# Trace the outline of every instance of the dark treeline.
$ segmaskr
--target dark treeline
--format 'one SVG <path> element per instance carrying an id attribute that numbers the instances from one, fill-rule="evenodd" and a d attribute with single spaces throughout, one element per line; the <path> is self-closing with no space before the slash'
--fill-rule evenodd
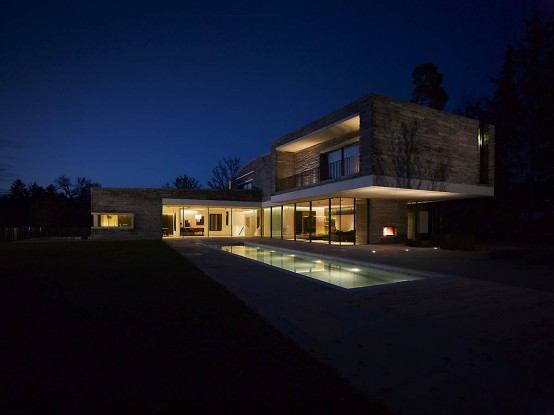
<path id="1" fill-rule="evenodd" d="M 7 227 L 91 227 L 90 196 L 90 188 L 95 187 L 102 187 L 98 184 L 89 179 L 80 177 L 74 180 L 62 175 L 55 179 L 53 183 L 44 188 L 35 182 L 26 184 L 19 179 L 13 182 L 7 195 L 0 197 L 0 228 Z"/>
<path id="2" fill-rule="evenodd" d="M 495 125 L 495 199 L 480 199 L 445 203 L 446 211 L 452 211 L 452 217 L 468 217 L 467 221 L 454 220 L 450 221 L 481 237 L 512 241 L 528 240 L 547 241 L 554 235 L 554 18 L 536 9 L 525 22 L 524 31 L 520 38 L 508 45 L 505 51 L 503 64 L 493 82 L 495 91 L 493 96 L 474 99 L 465 98 L 456 112 Z"/>

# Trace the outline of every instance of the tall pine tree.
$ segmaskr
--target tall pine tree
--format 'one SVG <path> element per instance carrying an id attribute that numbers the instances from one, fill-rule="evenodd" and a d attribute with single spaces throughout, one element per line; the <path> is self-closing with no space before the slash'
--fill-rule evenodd
<path id="1" fill-rule="evenodd" d="M 496 87 L 495 96 L 491 104 L 496 130 L 496 157 L 497 185 L 500 197 L 504 196 L 504 200 L 526 200 L 525 212 L 531 226 L 537 211 L 554 209 L 554 25 L 554 21 L 551 16 L 544 17 L 536 8 L 525 23 L 525 30 L 523 36 L 506 50 L 503 67 L 499 78 L 495 81 Z"/>

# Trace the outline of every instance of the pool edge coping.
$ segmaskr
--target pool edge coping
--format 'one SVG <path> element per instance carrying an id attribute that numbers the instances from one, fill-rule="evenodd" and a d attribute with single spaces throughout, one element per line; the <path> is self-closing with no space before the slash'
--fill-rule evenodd
<path id="1" fill-rule="evenodd" d="M 258 264 L 286 273 L 298 278 L 327 287 L 347 293 L 357 292 L 386 287 L 402 285 L 402 286 L 419 284 L 440 279 L 457 279 L 462 277 L 450 274 L 446 274 L 408 268 L 402 267 L 397 267 L 385 264 L 346 259 L 341 257 L 301 251 L 264 244 L 240 242 L 241 243 L 218 243 L 206 244 L 202 243 L 201 245 L 214 250 L 220 252 Z M 244 246 L 246 245 L 265 248 L 270 247 L 276 250 L 298 254 L 302 254 L 323 259 L 329 259 L 344 263 L 349 261 L 353 264 L 364 266 L 368 266 L 391 272 L 396 272 L 423 277 L 420 279 L 371 285 L 362 287 L 347 288 L 336 285 L 275 266 L 227 251 L 220 249 L 223 246 Z"/>

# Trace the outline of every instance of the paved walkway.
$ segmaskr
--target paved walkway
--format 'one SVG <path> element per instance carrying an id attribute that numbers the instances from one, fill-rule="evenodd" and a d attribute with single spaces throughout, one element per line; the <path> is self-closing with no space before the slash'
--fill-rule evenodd
<path id="1" fill-rule="evenodd" d="M 345 247 L 278 241 L 255 241 L 338 257 L 351 257 L 359 261 L 371 261 L 467 277 L 433 278 L 415 283 L 390 285 L 354 292 L 338 291 L 231 255 L 203 245 L 214 240 L 186 239 L 166 242 L 209 275 L 234 293 L 253 309 L 305 349 L 337 370 L 361 390 L 384 401 L 392 410 L 405 414 L 554 414 L 554 293 L 549 291 L 548 276 L 554 276 L 552 268 L 538 266 L 536 280 L 545 290 L 526 288 L 530 283 L 521 283 L 521 279 L 532 279 L 525 264 L 489 260 L 482 251 L 467 252 L 412 248 L 407 253 L 401 246 L 357 246 Z M 493 282 L 504 279 L 508 284 Z"/>

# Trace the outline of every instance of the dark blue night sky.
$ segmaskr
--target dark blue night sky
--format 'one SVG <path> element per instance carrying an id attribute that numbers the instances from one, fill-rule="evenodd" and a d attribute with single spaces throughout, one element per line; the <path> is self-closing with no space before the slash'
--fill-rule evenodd
<path id="1" fill-rule="evenodd" d="M 0 5 L 0 189 L 5 191 L 16 178 L 46 186 L 60 175 L 91 178 L 106 187 L 158 187 L 184 173 L 197 178 L 205 184 L 218 160 L 224 156 L 238 156 L 245 162 L 268 151 L 271 141 L 372 91 L 407 100 L 412 91 L 411 72 L 418 65 L 432 60 L 444 75 L 443 85 L 450 97 L 447 110 L 454 110 L 463 91 L 475 96 L 493 91 L 489 78 L 498 75 L 505 47 L 521 32 L 531 4 L 552 9 L 550 0 L 523 1 L 509 0 L 424 1 L 304 2 L 234 2 L 45 1 L 3 1 Z"/>

